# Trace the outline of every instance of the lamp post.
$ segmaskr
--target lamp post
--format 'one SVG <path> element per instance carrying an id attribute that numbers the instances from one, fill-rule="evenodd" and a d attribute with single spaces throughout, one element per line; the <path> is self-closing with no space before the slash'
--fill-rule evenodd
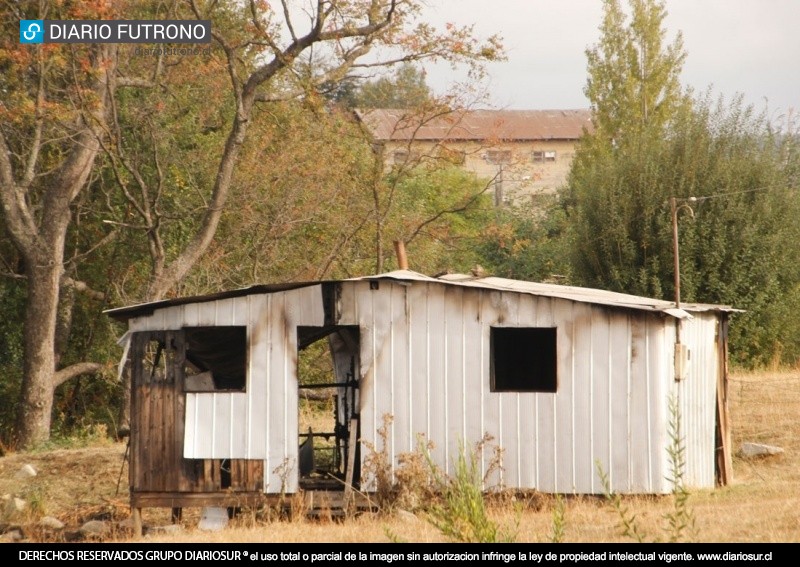
<path id="1" fill-rule="evenodd" d="M 686 199 L 681 199 L 682 203 L 678 204 L 678 199 L 674 196 L 670 198 L 670 203 L 672 223 L 674 268 L 675 302 L 676 309 L 680 309 L 680 266 L 679 251 L 678 228 L 678 212 L 684 207 L 694 219 L 694 213 L 691 207 L 687 203 L 696 201 L 696 197 L 690 197 Z M 676 341 L 674 353 L 675 380 L 680 380 L 684 379 L 687 365 L 688 355 L 688 350 L 685 346 L 681 344 L 681 319 L 677 317 L 676 324 Z"/>
<path id="2" fill-rule="evenodd" d="M 686 208 L 690 214 L 694 219 L 694 212 L 686 202 L 695 202 L 697 197 L 690 197 L 686 199 L 679 206 L 677 203 L 678 199 L 673 196 L 670 200 L 672 222 L 673 242 L 674 270 L 674 277 L 675 299 L 676 308 L 680 310 L 680 266 L 679 251 L 678 228 L 678 213 L 681 208 Z"/>

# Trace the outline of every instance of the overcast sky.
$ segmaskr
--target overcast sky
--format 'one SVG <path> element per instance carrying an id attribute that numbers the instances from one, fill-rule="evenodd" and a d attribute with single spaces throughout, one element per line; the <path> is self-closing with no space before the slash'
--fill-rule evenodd
<path id="1" fill-rule="evenodd" d="M 710 87 L 713 93 L 729 98 L 739 93 L 759 110 L 766 108 L 774 120 L 789 112 L 800 113 L 800 0 L 666 0 L 668 14 L 665 23 L 670 43 L 678 31 L 682 31 L 687 57 L 681 78 L 684 85 L 703 91 Z M 501 108 L 530 109 L 560 109 L 589 107 L 583 92 L 587 77 L 585 49 L 598 41 L 602 10 L 601 0 L 426 0 L 428 6 L 424 18 L 437 26 L 449 22 L 461 25 L 474 24 L 475 33 L 483 38 L 496 32 L 504 38 L 508 61 L 490 65 L 491 106 Z M 452 79 L 447 67 L 428 68 L 428 84 L 438 92 Z"/>

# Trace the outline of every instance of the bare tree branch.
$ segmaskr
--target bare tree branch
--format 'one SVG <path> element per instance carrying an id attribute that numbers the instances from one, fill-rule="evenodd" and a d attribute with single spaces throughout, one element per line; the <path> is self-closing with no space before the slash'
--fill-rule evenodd
<path id="1" fill-rule="evenodd" d="M 95 373 L 104 368 L 102 364 L 90 362 L 80 362 L 82 363 L 77 363 L 55 372 L 54 377 L 54 387 L 57 387 L 70 379 L 85 374 Z"/>
<path id="2" fill-rule="evenodd" d="M 62 286 L 70 287 L 96 300 L 101 301 L 105 301 L 105 294 L 101 292 L 92 289 L 84 282 L 79 280 L 75 280 L 69 277 L 65 276 L 61 280 Z"/>

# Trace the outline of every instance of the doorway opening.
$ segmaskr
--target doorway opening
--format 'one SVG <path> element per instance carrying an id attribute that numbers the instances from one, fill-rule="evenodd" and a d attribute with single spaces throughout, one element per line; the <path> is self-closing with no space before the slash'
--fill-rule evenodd
<path id="1" fill-rule="evenodd" d="M 359 402 L 358 389 L 360 338 L 358 326 L 331 325 L 322 327 L 298 326 L 298 414 L 299 486 L 306 490 L 343 490 L 345 486 L 358 487 L 360 474 L 358 442 L 359 430 Z"/>

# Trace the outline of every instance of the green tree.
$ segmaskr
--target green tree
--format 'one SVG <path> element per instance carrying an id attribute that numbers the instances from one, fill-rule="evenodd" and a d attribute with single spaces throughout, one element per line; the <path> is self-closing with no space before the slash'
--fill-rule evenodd
<path id="1" fill-rule="evenodd" d="M 629 0 L 631 17 L 629 21 L 618 0 L 604 0 L 602 23 L 600 27 L 601 36 L 598 45 L 586 50 L 588 65 L 588 79 L 584 91 L 591 104 L 596 136 L 606 141 L 612 141 L 647 128 L 659 130 L 667 124 L 680 104 L 682 96 L 679 78 L 686 55 L 680 32 L 670 45 L 665 45 L 666 32 L 663 25 L 667 13 L 662 0 Z"/>
<path id="2" fill-rule="evenodd" d="M 0 126 L 0 191 L 5 229 L 18 255 L 26 294 L 23 334 L 23 370 L 16 429 L 20 446 L 29 446 L 49 438 L 54 389 L 71 378 L 100 369 L 98 362 L 82 362 L 62 366 L 58 346 L 59 310 L 62 289 L 76 286 L 65 269 L 66 236 L 73 218 L 73 208 L 89 179 L 100 148 L 98 141 L 108 112 L 116 71 L 116 47 L 111 44 L 65 46 L 61 45 L 24 45 L 17 43 L 18 21 L 22 19 L 97 19 L 112 15 L 104 2 L 92 2 L 51 5 L 44 3 L 4 3 L 0 20 L 3 30 L 0 46 L 0 106 L 3 116 Z"/>
<path id="3" fill-rule="evenodd" d="M 458 272 L 466 273 L 482 260 L 477 252 L 486 227 L 493 220 L 494 208 L 488 190 L 491 184 L 457 167 L 437 162 L 406 170 L 397 169 L 389 173 L 385 180 L 383 205 L 389 207 L 383 229 L 384 249 L 391 249 L 391 243 L 396 240 L 402 240 L 407 247 L 410 269 L 423 273 Z"/>
<path id="4" fill-rule="evenodd" d="M 589 77 L 586 92 L 592 102 L 595 130 L 584 138 L 572 166 L 563 201 L 569 219 L 567 232 L 575 278 L 586 285 L 666 299 L 675 298 L 670 198 L 676 197 L 682 205 L 679 225 L 681 299 L 690 302 L 729 304 L 745 310 L 731 330 L 731 349 L 734 360 L 744 364 L 760 364 L 776 358 L 794 362 L 800 354 L 800 329 L 786 314 L 798 307 L 800 236 L 794 219 L 800 212 L 797 182 L 796 132 L 776 132 L 763 115 L 757 115 L 738 98 L 729 103 L 681 92 L 678 76 L 685 57 L 679 33 L 674 43 L 664 48 L 664 3 L 651 0 L 630 0 L 632 19 L 628 21 L 616 0 L 606 0 L 599 46 L 587 51 Z"/>
<path id="5" fill-rule="evenodd" d="M 798 291 L 800 252 L 800 231 L 795 220 L 800 214 L 800 196 L 797 183 L 798 152 L 796 138 L 775 132 L 767 121 L 737 100 L 728 105 L 703 97 L 674 115 L 666 136 L 647 131 L 620 139 L 613 151 L 600 151 L 591 144 L 577 156 L 569 179 L 568 209 L 575 275 L 586 285 L 671 300 L 674 296 L 672 228 L 669 199 L 676 196 L 684 206 L 679 217 L 679 235 L 682 301 L 725 304 L 746 310 L 731 328 L 731 350 L 734 361 L 743 364 L 762 364 L 777 357 L 793 363 L 800 355 L 800 328 L 787 314 L 800 307 Z"/>
<path id="6" fill-rule="evenodd" d="M 1 78 L 0 105 L 5 118 L 0 124 L 0 190 L 5 228 L 22 261 L 26 283 L 22 382 L 17 424 L 18 445 L 24 449 L 49 438 L 55 386 L 79 374 L 98 370 L 99 362 L 83 362 L 62 368 L 56 354 L 58 309 L 64 285 L 75 287 L 65 273 L 66 238 L 75 222 L 75 207 L 90 195 L 91 182 L 98 174 L 97 157 L 104 148 L 107 162 L 124 191 L 109 202 L 91 203 L 98 209 L 105 207 L 117 213 L 109 226 L 138 232 L 150 257 L 151 268 L 142 286 L 140 299 L 159 299 L 174 290 L 211 246 L 230 194 L 235 172 L 258 107 L 314 94 L 321 83 L 340 80 L 352 70 L 410 61 L 445 59 L 479 68 L 484 61 L 499 57 L 496 40 L 483 45 L 471 36 L 469 29 L 450 28 L 441 33 L 418 20 L 418 0 L 369 0 L 320 2 L 308 13 L 272 9 L 271 4 L 254 0 L 246 2 L 189 0 L 168 2 L 3 3 L 2 21 L 6 33 L 0 49 Z M 124 66 L 119 66 L 119 49 L 113 45 L 22 45 L 16 42 L 20 19 L 77 19 L 128 18 L 148 10 L 157 18 L 195 18 L 212 20 L 213 63 L 219 63 L 225 87 L 218 91 L 205 82 L 209 100 L 224 93 L 223 120 L 196 123 L 179 139 L 183 150 L 207 143 L 206 156 L 195 163 L 211 174 L 180 179 L 194 164 L 168 160 L 169 124 L 158 123 L 159 101 L 151 93 L 160 91 L 165 100 L 204 75 L 191 76 L 186 63 L 167 56 L 138 61 L 122 52 Z M 146 104 L 136 132 L 123 117 L 125 104 Z M 181 223 L 173 221 L 186 195 L 200 203 Z M 200 138 L 206 128 L 215 133 L 216 147 Z M 393 53 L 389 59 L 365 58 L 374 51 Z M 108 228 L 90 248 L 102 244 L 114 231 Z M 124 100 L 121 93 L 130 88 L 130 99 Z M 169 72 L 183 67 L 183 74 Z"/>
<path id="7" fill-rule="evenodd" d="M 568 218 L 558 195 L 553 195 L 546 199 L 540 199 L 535 203 L 522 203 L 512 206 L 496 208 L 492 217 L 482 231 L 482 237 L 476 245 L 476 250 L 479 255 L 477 262 L 486 268 L 488 272 L 501 277 L 532 281 L 541 281 L 568 285 L 573 283 L 572 266 L 570 262 L 571 250 L 567 223 Z"/>
<path id="8" fill-rule="evenodd" d="M 431 103 L 434 97 L 425 80 L 425 73 L 412 65 L 407 63 L 400 66 L 392 76 L 383 77 L 364 83 L 354 94 L 351 106 L 365 108 L 417 108 Z"/>

